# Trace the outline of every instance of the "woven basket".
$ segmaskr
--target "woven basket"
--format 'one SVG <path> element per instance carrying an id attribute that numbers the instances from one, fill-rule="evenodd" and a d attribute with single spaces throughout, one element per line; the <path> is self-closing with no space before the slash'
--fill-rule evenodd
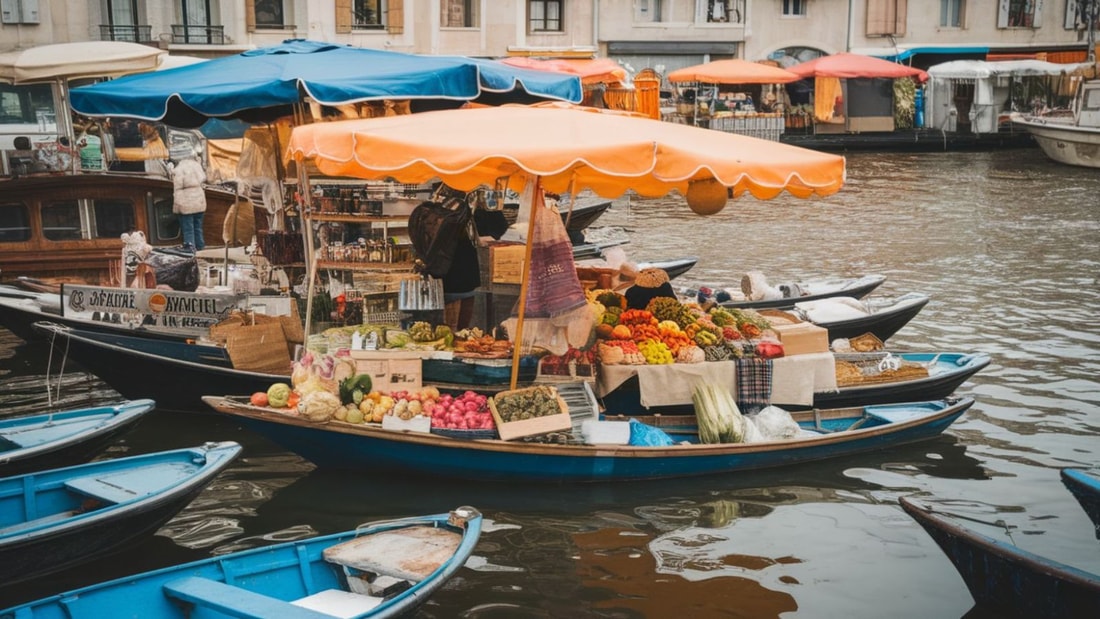
<path id="1" fill-rule="evenodd" d="M 879 370 L 877 359 L 872 362 L 863 363 L 840 360 L 836 360 L 836 373 L 837 383 L 839 387 L 897 382 L 927 377 L 929 374 L 927 369 L 922 365 L 910 362 L 904 362 L 896 369 Z"/>

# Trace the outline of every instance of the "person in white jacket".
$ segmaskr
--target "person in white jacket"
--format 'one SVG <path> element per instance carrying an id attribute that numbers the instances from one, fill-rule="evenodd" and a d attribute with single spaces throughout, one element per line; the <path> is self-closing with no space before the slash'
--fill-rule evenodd
<path id="1" fill-rule="evenodd" d="M 203 223 L 206 206 L 206 199 L 203 184 L 207 178 L 200 162 L 195 157 L 188 157 L 181 160 L 172 170 L 174 193 L 173 211 L 179 218 L 185 248 L 195 251 L 204 249 Z"/>

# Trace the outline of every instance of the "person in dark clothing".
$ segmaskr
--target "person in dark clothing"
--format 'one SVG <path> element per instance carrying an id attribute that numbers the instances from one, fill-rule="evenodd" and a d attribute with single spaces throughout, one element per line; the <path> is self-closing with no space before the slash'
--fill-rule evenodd
<path id="1" fill-rule="evenodd" d="M 456 246 L 450 269 L 443 278 L 445 307 L 444 312 L 445 321 L 454 331 L 470 327 L 472 320 L 476 289 L 481 285 L 480 276 L 480 267 L 477 249 L 470 235 L 461 235 Z M 473 221 L 478 236 L 489 236 L 498 240 L 508 228 L 508 224 L 502 212 L 475 209 L 473 213 Z"/>
<path id="2" fill-rule="evenodd" d="M 658 268 L 646 268 L 639 273 L 633 285 L 625 291 L 624 295 L 627 301 L 627 309 L 645 309 L 651 300 L 658 297 L 676 298 L 675 292 L 671 285 L 667 272 Z"/>

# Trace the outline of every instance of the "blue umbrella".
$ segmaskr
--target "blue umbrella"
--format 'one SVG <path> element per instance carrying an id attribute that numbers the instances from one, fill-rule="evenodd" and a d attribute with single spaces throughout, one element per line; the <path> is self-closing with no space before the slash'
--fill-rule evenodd
<path id="1" fill-rule="evenodd" d="M 440 101 L 458 103 L 490 97 L 512 101 L 559 100 L 580 103 L 583 93 L 578 77 L 522 69 L 491 61 L 463 57 L 415 55 L 296 39 L 276 45 L 165 71 L 133 75 L 71 90 L 71 106 L 75 112 L 91 117 L 129 117 L 162 122 L 179 127 L 198 127 L 210 118 L 267 119 L 287 114 L 287 108 L 307 96 L 321 104 L 332 105 L 387 99 L 422 101 L 438 107 Z"/>

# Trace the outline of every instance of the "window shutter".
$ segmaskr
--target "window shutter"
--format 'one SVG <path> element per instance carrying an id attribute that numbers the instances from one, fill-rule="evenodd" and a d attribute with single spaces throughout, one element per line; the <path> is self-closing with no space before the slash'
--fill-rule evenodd
<path id="1" fill-rule="evenodd" d="M 1064 29 L 1069 30 L 1074 30 L 1076 26 L 1076 22 L 1077 0 L 1067 0 L 1064 24 Z"/>
<path id="2" fill-rule="evenodd" d="M 335 0 L 335 32 L 339 34 L 346 34 L 352 32 L 352 4 L 353 0 Z"/>
<path id="3" fill-rule="evenodd" d="M 895 0 L 894 4 L 895 16 L 892 34 L 899 36 L 903 36 L 906 34 L 907 26 L 907 0 Z"/>
<path id="4" fill-rule="evenodd" d="M 255 32 L 256 28 L 255 7 L 254 0 L 245 0 L 245 10 L 246 32 Z"/>
<path id="5" fill-rule="evenodd" d="M 892 33 L 893 20 L 889 10 L 888 4 L 889 0 L 867 0 L 866 22 L 865 33 L 868 36 L 880 36 Z"/>
<path id="6" fill-rule="evenodd" d="M 1043 0 L 1034 0 L 1032 19 L 1031 25 L 1033 29 L 1039 29 L 1042 25 L 1042 18 Z"/>
<path id="7" fill-rule="evenodd" d="M 1003 29 L 1008 27 L 1009 4 L 1009 0 L 999 0 L 998 6 L 997 27 Z"/>
<path id="8" fill-rule="evenodd" d="M 404 22 L 403 0 L 389 0 L 386 22 L 388 32 L 394 34 L 403 34 Z"/>

